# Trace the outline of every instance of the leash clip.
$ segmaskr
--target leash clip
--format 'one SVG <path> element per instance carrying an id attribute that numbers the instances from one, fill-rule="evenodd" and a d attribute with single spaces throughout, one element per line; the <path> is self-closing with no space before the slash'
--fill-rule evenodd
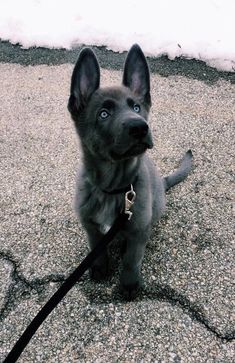
<path id="1" fill-rule="evenodd" d="M 125 208 L 124 213 L 128 215 L 128 220 L 130 220 L 133 214 L 130 210 L 134 203 L 136 196 L 136 194 L 133 188 L 133 186 L 131 183 L 131 189 L 127 192 L 125 194 Z"/>

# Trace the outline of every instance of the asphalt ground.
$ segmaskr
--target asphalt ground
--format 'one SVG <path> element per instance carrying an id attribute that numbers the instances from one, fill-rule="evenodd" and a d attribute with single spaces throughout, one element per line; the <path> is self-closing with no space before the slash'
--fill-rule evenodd
<path id="1" fill-rule="evenodd" d="M 124 302 L 118 288 L 119 258 L 118 243 L 113 246 L 113 275 L 103 283 L 93 283 L 86 274 L 70 292 L 44 323 L 21 356 L 19 362 L 199 362 L 231 363 L 235 361 L 235 317 L 234 216 L 233 212 L 234 192 L 234 141 L 235 97 L 234 74 L 219 72 L 199 62 L 180 59 L 173 61 L 163 58 L 150 60 L 153 105 L 150 123 L 153 131 L 155 147 L 150 154 L 164 175 L 171 171 L 188 148 L 192 149 L 194 156 L 194 168 L 187 180 L 167 193 L 167 214 L 154 228 L 146 250 L 143 266 L 145 289 L 134 302 Z M 85 234 L 80 225 L 73 208 L 76 174 L 81 154 L 73 125 L 66 108 L 72 70 L 78 51 L 34 49 L 24 50 L 3 41 L 0 45 L 0 224 L 0 361 L 4 358 L 27 325 L 64 279 L 88 252 Z M 120 83 L 124 55 L 119 55 L 99 48 L 97 54 L 102 66 L 102 85 Z"/>

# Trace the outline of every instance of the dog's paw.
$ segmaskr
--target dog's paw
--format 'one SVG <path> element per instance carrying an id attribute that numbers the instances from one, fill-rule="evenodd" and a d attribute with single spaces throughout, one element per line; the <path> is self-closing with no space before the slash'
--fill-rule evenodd
<path id="1" fill-rule="evenodd" d="M 137 283 L 126 285 L 121 284 L 121 292 L 125 300 L 130 301 L 134 300 L 138 295 L 141 290 L 142 286 L 142 283 L 139 281 L 135 282 Z"/>

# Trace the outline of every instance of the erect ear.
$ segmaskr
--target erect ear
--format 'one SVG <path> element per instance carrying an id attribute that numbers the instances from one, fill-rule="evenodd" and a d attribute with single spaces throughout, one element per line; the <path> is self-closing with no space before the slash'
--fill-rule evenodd
<path id="1" fill-rule="evenodd" d="M 125 63 L 123 77 L 123 85 L 130 88 L 136 95 L 141 96 L 144 100 L 149 106 L 151 105 L 150 88 L 150 77 L 148 65 L 145 57 L 139 45 L 134 44 L 128 53 Z"/>
<path id="2" fill-rule="evenodd" d="M 80 52 L 78 60 L 74 68 L 71 81 L 70 96 L 68 104 L 68 108 L 71 113 L 75 113 L 81 110 L 86 104 L 91 96 L 99 86 L 100 82 L 100 71 L 98 62 L 96 56 L 90 48 L 85 48 Z"/>

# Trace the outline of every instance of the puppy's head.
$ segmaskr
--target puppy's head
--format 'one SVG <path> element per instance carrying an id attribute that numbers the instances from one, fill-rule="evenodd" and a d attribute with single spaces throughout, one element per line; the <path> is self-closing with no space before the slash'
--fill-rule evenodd
<path id="1" fill-rule="evenodd" d="M 100 88 L 100 74 L 99 65 L 95 55 L 91 49 L 87 48 L 83 49 L 80 54 L 72 75 L 71 86 L 71 91 L 68 106 L 68 108 L 75 123 L 83 148 L 93 155 L 102 159 L 114 161 L 127 159 L 142 154 L 149 148 L 153 147 L 151 132 L 147 123 L 148 114 L 151 105 L 150 88 L 150 79 L 148 66 L 144 54 L 138 45 L 133 45 L 127 56 L 124 68 L 122 86 L 118 87 L 110 87 Z"/>

